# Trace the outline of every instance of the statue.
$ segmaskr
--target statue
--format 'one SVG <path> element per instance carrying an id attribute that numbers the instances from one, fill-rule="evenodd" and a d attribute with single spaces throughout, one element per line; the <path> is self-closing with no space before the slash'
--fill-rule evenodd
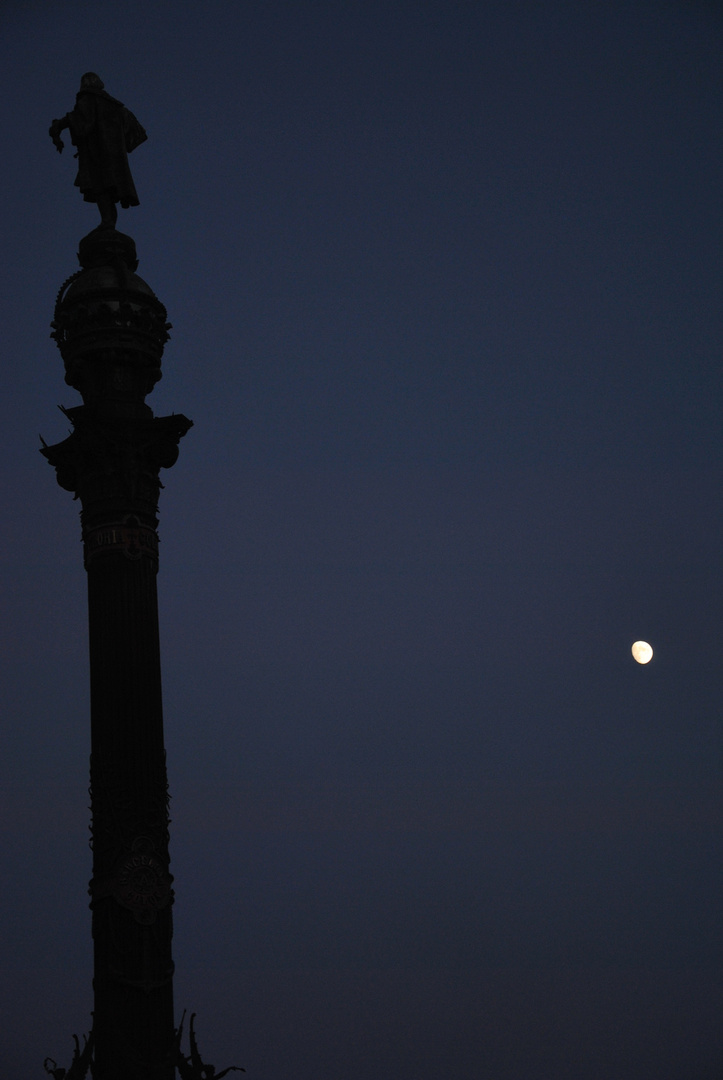
<path id="1" fill-rule="evenodd" d="M 128 164 L 128 154 L 147 139 L 147 134 L 134 115 L 120 102 L 106 92 L 102 81 L 96 73 L 89 72 L 82 76 L 80 89 L 77 95 L 75 108 L 60 119 L 53 120 L 49 133 L 59 153 L 65 147 L 59 133 L 69 128 L 72 143 L 77 148 L 78 170 L 75 183 L 83 195 L 85 201 L 97 203 L 101 216 L 100 229 L 115 229 L 118 202 L 125 208 L 138 205 L 139 201 Z"/>

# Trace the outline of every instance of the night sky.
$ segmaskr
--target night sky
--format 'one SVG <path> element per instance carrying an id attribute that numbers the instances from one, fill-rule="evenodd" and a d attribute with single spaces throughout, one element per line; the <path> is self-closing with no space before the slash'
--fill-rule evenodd
<path id="1" fill-rule="evenodd" d="M 721 721 L 721 359 L 723 334 L 723 5 L 712 0 L 238 0 L 3 1 L 0 11 L 0 111 L 3 148 L 1 477 L 0 1070 L 3 1080 L 42 1080 L 45 1055 L 69 1065 L 72 1033 L 89 1030 L 92 1005 L 88 827 L 89 714 L 87 616 L 78 509 L 37 449 L 65 438 L 69 424 L 55 406 L 78 404 L 49 331 L 57 288 L 77 267 L 78 240 L 100 220 L 74 187 L 73 152 L 55 153 L 47 126 L 73 106 L 82 72 L 95 70 L 150 135 L 129 159 L 142 205 L 120 213 L 118 227 L 136 238 L 141 274 L 167 306 L 173 329 L 152 408 L 193 418 L 176 467 L 162 475 L 160 597 L 166 740 L 171 791 L 177 1014 L 193 1009 L 205 1060 L 246 1066 L 248 1080 L 719 1080 L 723 1075 L 723 767 Z M 635 665 L 629 647 L 639 637 L 654 645 L 652 663 Z"/>

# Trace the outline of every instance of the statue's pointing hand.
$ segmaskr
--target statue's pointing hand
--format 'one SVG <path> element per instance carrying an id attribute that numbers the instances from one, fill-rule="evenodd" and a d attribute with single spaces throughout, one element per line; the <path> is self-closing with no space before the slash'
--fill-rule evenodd
<path id="1" fill-rule="evenodd" d="M 59 119 L 54 119 L 50 127 L 49 132 L 51 138 L 59 153 L 62 153 L 64 146 L 63 140 L 60 137 L 60 133 L 66 125 L 64 125 Z"/>

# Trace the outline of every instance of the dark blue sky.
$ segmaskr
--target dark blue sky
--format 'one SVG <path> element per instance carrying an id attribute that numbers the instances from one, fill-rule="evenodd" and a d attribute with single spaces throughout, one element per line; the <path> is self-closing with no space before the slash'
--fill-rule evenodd
<path id="1" fill-rule="evenodd" d="M 55 296 L 98 213 L 76 193 L 72 155 L 56 155 L 46 128 L 72 106 L 82 72 L 95 69 L 149 131 L 130 161 L 142 204 L 121 214 L 118 226 L 136 238 L 142 274 L 167 306 L 173 329 L 152 407 L 195 420 L 162 495 L 160 593 L 167 745 L 171 787 L 178 1010 L 195 1009 L 201 1048 L 218 1067 L 237 1062 L 252 1080 L 712 1080 L 723 1076 L 722 745 L 720 718 L 723 7 L 714 1 L 453 0 L 55 3 L 5 0 L 0 11 L 0 96 L 4 153 L 2 300 L 2 676 L 0 1058 L 3 1080 L 41 1078 L 43 1058 L 69 1059 L 72 1031 L 88 1030 L 92 1006 L 87 789 L 89 721 L 85 586 L 77 508 L 36 449 L 63 438 L 68 425 L 55 406 L 77 404 L 48 331 Z M 635 666 L 629 647 L 639 637 L 655 646 L 651 665 Z"/>

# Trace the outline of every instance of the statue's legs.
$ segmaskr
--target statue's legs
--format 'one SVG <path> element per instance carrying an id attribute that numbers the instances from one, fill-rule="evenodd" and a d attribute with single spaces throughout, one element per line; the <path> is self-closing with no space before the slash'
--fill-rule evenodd
<path id="1" fill-rule="evenodd" d="M 101 227 L 115 229 L 118 214 L 116 202 L 111 193 L 107 192 L 100 192 L 97 197 L 97 203 L 101 216 Z"/>

